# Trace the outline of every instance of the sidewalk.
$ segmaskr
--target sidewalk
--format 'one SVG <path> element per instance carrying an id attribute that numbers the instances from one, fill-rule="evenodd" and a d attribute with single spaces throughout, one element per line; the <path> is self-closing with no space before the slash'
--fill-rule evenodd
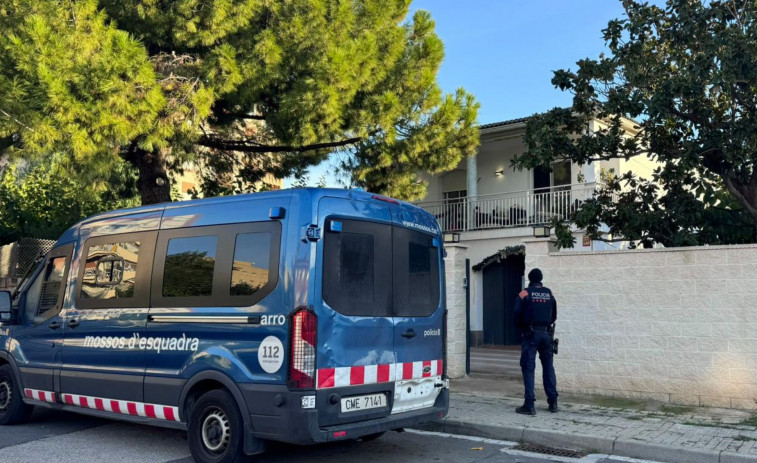
<path id="1" fill-rule="evenodd" d="M 560 412 L 556 414 L 549 413 L 543 391 L 537 391 L 536 417 L 514 414 L 515 408 L 522 404 L 522 384 L 511 377 L 478 374 L 462 379 L 451 380 L 450 413 L 444 420 L 424 427 L 429 430 L 497 439 L 538 444 L 552 447 L 677 463 L 728 463 L 757 462 L 757 414 L 739 410 L 681 406 L 617 398 L 605 398 L 564 394 L 560 396 Z"/>

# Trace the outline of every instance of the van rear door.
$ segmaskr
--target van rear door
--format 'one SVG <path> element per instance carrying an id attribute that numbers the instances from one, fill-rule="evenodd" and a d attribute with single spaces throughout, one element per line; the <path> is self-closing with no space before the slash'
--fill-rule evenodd
<path id="1" fill-rule="evenodd" d="M 403 220 L 393 228 L 392 250 L 393 258 L 393 311 L 395 327 L 395 355 L 397 359 L 396 389 L 392 414 L 432 406 L 437 398 L 442 382 L 444 351 L 444 305 L 442 297 L 442 285 L 443 265 L 440 241 L 422 215 L 402 210 Z M 424 227 L 420 229 L 410 228 L 414 226 Z"/>
<path id="2" fill-rule="evenodd" d="M 391 315 L 392 274 L 392 232 L 391 211 L 384 205 L 338 198 L 324 197 L 319 201 L 319 218 L 323 236 L 319 243 L 320 294 L 314 307 L 318 320 L 316 357 L 317 372 L 316 387 L 321 392 L 317 395 L 320 424 L 325 426 L 387 416 L 391 413 L 395 362 L 394 347 L 394 321 Z"/>

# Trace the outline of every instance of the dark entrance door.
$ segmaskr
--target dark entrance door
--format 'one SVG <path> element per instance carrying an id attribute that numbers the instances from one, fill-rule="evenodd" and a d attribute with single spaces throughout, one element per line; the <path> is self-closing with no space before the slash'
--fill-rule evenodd
<path id="1" fill-rule="evenodd" d="M 513 255 L 498 263 L 492 263 L 483 269 L 483 311 L 484 333 L 484 344 L 505 345 L 516 345 L 520 343 L 519 335 L 514 320 L 513 314 L 515 298 L 522 289 L 523 278 L 525 267 L 525 255 Z"/>

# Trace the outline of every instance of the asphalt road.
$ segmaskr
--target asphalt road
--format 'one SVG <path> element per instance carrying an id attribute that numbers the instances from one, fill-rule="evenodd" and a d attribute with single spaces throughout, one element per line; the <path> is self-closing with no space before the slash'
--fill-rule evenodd
<path id="1" fill-rule="evenodd" d="M 70 413 L 37 409 L 30 423 L 19 426 L 0 428 L 0 461 L 4 463 L 156 463 L 160 462 L 191 463 L 185 432 L 93 418 Z M 582 463 L 618 463 L 641 462 L 637 460 L 592 455 L 579 459 L 548 457 L 537 454 L 528 454 L 512 450 L 514 443 L 441 434 L 410 431 L 403 433 L 391 432 L 372 442 L 349 441 L 304 447 L 272 443 L 267 453 L 250 458 L 251 462 L 268 463 L 285 461 L 295 463 L 315 463 L 339 461 L 369 463 L 393 463 L 397 461 L 434 462 L 540 463 L 556 461 Z"/>

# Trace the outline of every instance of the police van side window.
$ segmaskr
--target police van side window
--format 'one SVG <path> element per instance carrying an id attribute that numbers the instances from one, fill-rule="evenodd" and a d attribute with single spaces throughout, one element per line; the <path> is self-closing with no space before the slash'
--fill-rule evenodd
<path id="1" fill-rule="evenodd" d="M 67 258 L 63 256 L 59 256 L 51 259 L 47 262 L 44 268 L 38 275 L 34 282 L 30 285 L 28 290 L 24 308 L 26 319 L 38 323 L 54 315 L 60 307 L 58 303 L 62 296 L 62 287 L 65 283 L 65 271 L 67 263 Z"/>
<path id="2" fill-rule="evenodd" d="M 218 241 L 217 236 L 199 236 L 197 237 L 179 238 L 169 239 L 165 262 L 162 292 L 163 297 L 212 296 L 214 271 L 215 267 Z"/>
<path id="3" fill-rule="evenodd" d="M 16 301 L 23 320 L 27 322 L 38 324 L 50 319 L 58 314 L 62 308 L 72 250 L 74 245 L 69 243 L 55 248 L 49 252 L 36 269 L 28 285 L 23 286 L 19 297 Z"/>
<path id="4" fill-rule="evenodd" d="M 266 297 L 276 288 L 278 281 L 282 223 L 276 221 L 268 221 L 180 228 L 163 230 L 159 234 L 155 254 L 150 303 L 155 310 L 166 307 L 242 307 L 254 305 Z"/>
<path id="5" fill-rule="evenodd" d="M 377 316 L 382 317 L 391 316 L 391 254 L 387 251 L 391 246 L 391 227 L 387 225 L 351 220 L 340 220 L 341 231 L 327 231 L 324 242 L 324 256 L 323 299 L 332 308 L 342 314 L 350 316 Z"/>
<path id="6" fill-rule="evenodd" d="M 232 269 L 230 292 L 231 296 L 244 296 L 253 295 L 267 284 L 270 278 L 271 233 L 246 233 L 237 235 L 235 245 Z"/>
<path id="7" fill-rule="evenodd" d="M 94 244 L 88 247 L 84 270 L 81 288 L 81 299 L 119 299 L 130 298 L 134 297 L 135 281 L 138 267 L 141 241 L 129 241 Z"/>
<path id="8" fill-rule="evenodd" d="M 149 231 L 98 236 L 87 238 L 82 247 L 77 282 L 76 299 L 75 304 L 78 309 L 129 308 L 148 307 L 149 300 L 150 273 L 157 235 L 157 231 Z"/>

